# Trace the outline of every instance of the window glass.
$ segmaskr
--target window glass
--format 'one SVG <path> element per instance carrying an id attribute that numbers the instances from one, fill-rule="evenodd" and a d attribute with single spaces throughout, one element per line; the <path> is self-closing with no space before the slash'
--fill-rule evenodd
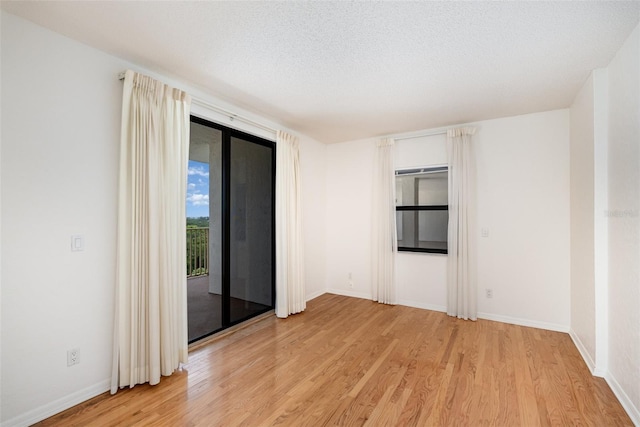
<path id="1" fill-rule="evenodd" d="M 410 170 L 402 170 L 396 171 L 396 221 L 399 251 L 405 251 L 439 253 L 447 253 L 448 215 L 448 172 L 446 167 L 424 167 Z"/>

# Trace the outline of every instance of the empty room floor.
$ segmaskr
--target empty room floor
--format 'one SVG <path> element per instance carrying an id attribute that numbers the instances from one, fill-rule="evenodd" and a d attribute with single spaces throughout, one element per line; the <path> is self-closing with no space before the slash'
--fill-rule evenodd
<path id="1" fill-rule="evenodd" d="M 466 426 L 609 425 L 632 426 L 631 421 L 604 380 L 591 375 L 568 334 L 481 320 L 473 322 L 459 320 L 438 312 L 399 306 L 388 306 L 361 299 L 325 294 L 309 302 L 305 312 L 285 319 L 270 316 L 191 351 L 188 365 L 156 386 L 141 385 L 120 391 L 113 397 L 106 393 L 37 424 L 43 426 L 67 425 L 122 426 L 142 425 L 165 426 L 264 426 L 275 425 L 318 426 L 331 425 Z"/>

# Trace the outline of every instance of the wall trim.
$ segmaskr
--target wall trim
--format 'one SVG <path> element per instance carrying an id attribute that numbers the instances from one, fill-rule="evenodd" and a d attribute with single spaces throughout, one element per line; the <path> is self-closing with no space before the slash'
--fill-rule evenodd
<path id="1" fill-rule="evenodd" d="M 636 407 L 612 374 L 609 370 L 604 377 L 605 380 L 608 384 L 616 397 L 627 413 L 631 419 L 635 426 L 640 426 L 640 409 Z"/>
<path id="2" fill-rule="evenodd" d="M 409 300 L 399 300 L 398 304 L 400 305 L 428 310 L 440 312 L 446 312 L 446 307 L 441 305 L 424 303 L 417 302 Z"/>
<path id="3" fill-rule="evenodd" d="M 569 334 L 574 344 L 578 350 L 583 359 L 592 375 L 595 376 L 596 368 L 595 362 L 580 339 L 579 337 L 573 329 L 570 329 Z M 597 376 L 603 377 L 605 373 L 601 373 L 603 374 Z"/>
<path id="4" fill-rule="evenodd" d="M 488 313 L 483 313 L 479 312 L 476 316 L 480 319 L 495 321 L 522 326 L 530 327 L 558 332 L 569 333 L 569 326 L 558 324 L 534 320 L 528 319 L 517 318 L 509 316 L 499 315 Z"/>
<path id="5" fill-rule="evenodd" d="M 366 292 L 350 290 L 337 289 L 333 288 L 329 288 L 328 290 L 327 288 L 327 293 L 351 297 L 359 298 L 363 299 L 372 300 L 372 296 L 370 293 Z"/>
<path id="6" fill-rule="evenodd" d="M 317 291 L 307 294 L 306 297 L 305 301 L 307 302 L 316 298 L 326 293 L 326 291 L 324 290 L 319 290 L 321 291 Z"/>
<path id="7" fill-rule="evenodd" d="M 28 426 L 52 416 L 83 402 L 106 392 L 110 390 L 111 379 L 107 379 L 98 383 L 75 392 L 10 419 L 2 422 L 1 427 L 21 427 Z"/>
<path id="8" fill-rule="evenodd" d="M 606 371 L 596 366 L 592 374 L 597 377 L 604 378 L 605 378 L 606 374 Z"/>
<path id="9" fill-rule="evenodd" d="M 558 332 L 569 333 L 569 326 L 546 322 L 494 314 L 488 313 L 478 313 L 478 318 L 481 319 L 494 321 L 522 326 L 530 327 Z M 423 303 L 406 300 L 401 300 L 397 303 L 400 305 L 441 312 L 446 312 L 446 307 L 434 304 Z M 371 300 L 372 298 L 371 294 L 363 292 L 331 288 L 326 290 L 328 293 Z"/>

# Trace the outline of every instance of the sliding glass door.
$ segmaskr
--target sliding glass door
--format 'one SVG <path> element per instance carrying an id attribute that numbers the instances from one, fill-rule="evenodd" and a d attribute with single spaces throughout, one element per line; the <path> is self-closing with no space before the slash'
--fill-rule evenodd
<path id="1" fill-rule="evenodd" d="M 187 195 L 187 246 L 189 341 L 194 341 L 274 308 L 275 300 L 275 208 L 275 146 L 272 142 L 192 116 L 188 188 Z M 206 243 L 193 237 L 206 235 Z"/>

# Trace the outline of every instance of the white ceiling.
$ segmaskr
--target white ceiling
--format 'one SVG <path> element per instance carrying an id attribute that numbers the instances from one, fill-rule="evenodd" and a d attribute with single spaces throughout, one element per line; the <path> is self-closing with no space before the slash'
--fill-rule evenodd
<path id="1" fill-rule="evenodd" d="M 2 2 L 2 9 L 147 68 L 186 80 L 221 98 L 323 142 L 330 143 L 568 107 L 591 70 L 606 66 L 640 19 L 640 2 L 218 2 Z"/>

